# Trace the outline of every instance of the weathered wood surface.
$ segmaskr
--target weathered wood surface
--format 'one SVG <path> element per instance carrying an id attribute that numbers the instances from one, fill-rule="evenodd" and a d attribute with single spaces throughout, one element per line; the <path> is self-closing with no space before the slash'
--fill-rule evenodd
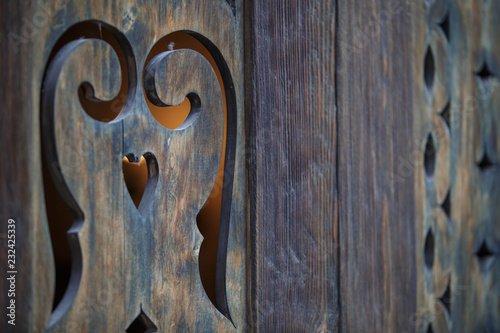
<path id="1" fill-rule="evenodd" d="M 411 322 L 416 306 L 415 234 L 413 176 L 406 163 L 411 157 L 413 79 L 411 69 L 413 51 L 411 47 L 412 31 L 409 23 L 413 9 L 404 1 L 359 0 L 338 2 L 336 81 L 338 113 L 338 176 L 340 267 L 339 272 L 340 332 L 414 332 Z"/>
<path id="2" fill-rule="evenodd" d="M 242 50 L 240 18 L 226 1 L 208 2 L 193 1 L 149 2 L 143 5 L 133 2 L 60 2 L 57 6 L 36 1 L 20 9 L 13 4 L 2 3 L 2 14 L 9 13 L 18 18 L 10 22 L 4 14 L 2 38 L 6 46 L 2 52 L 2 68 L 11 84 L 2 86 L 2 96 L 6 102 L 7 131 L 2 131 L 2 157 L 13 164 L 2 163 L 2 181 L 10 185 L 2 188 L 2 222 L 12 217 L 17 223 L 17 327 L 8 326 L 2 314 L 1 326 L 14 331 L 41 331 L 49 325 L 49 331 L 124 331 L 139 314 L 145 314 L 160 331 L 188 330 L 193 331 L 235 330 L 233 324 L 214 307 L 203 289 L 198 268 L 198 256 L 202 239 L 197 227 L 196 216 L 209 196 L 215 183 L 220 192 L 230 185 L 216 183 L 226 133 L 233 145 L 243 144 L 241 128 L 238 132 L 224 129 L 225 116 L 235 126 L 242 127 Z M 178 30 L 185 30 L 202 35 L 213 44 L 204 44 L 210 53 L 218 48 L 220 55 L 212 54 L 216 63 L 226 60 L 227 70 L 213 73 L 213 60 L 193 51 L 173 51 L 162 62 L 177 62 L 173 67 L 160 68 L 155 81 L 160 99 L 167 104 L 181 102 L 188 93 L 196 92 L 201 102 L 200 113 L 191 126 L 178 131 L 168 130 L 155 121 L 147 105 L 143 88 L 143 77 L 150 50 L 160 38 Z M 71 233 L 73 274 L 69 290 L 52 315 L 51 310 L 55 285 L 54 264 L 45 205 L 42 177 L 42 155 L 40 139 L 43 135 L 48 170 L 55 167 L 52 177 L 77 221 Z M 239 331 L 245 327 L 245 250 L 243 149 L 238 155 L 229 157 L 228 170 L 233 168 L 234 186 L 229 234 L 227 245 L 227 280 L 216 279 L 217 304 L 222 304 L 218 288 L 226 284 L 231 318 Z M 145 154 L 151 179 L 157 178 L 157 185 L 146 189 L 143 201 L 152 201 L 138 210 L 129 195 L 122 174 L 122 158 L 133 154 L 138 158 Z M 57 39 L 76 23 L 92 19 L 91 26 L 84 24 L 56 46 Z M 28 25 L 41 16 L 45 21 L 36 25 L 32 35 L 25 36 L 24 25 L 18 22 L 23 16 Z M 61 75 L 49 69 L 41 105 L 42 81 L 47 62 L 61 67 Z M 26 39 L 15 45 L 8 38 L 9 31 Z M 219 76 L 225 79 L 229 73 L 233 80 L 221 91 Z M 79 33 L 94 39 L 82 39 L 69 43 Z M 1 304 L 3 308 L 8 300 L 2 293 Z M 183 47 L 165 45 L 166 51 Z M 115 27 L 110 30 L 99 20 Z M 111 113 L 98 114 L 107 108 Z M 176 96 L 166 85 L 175 89 Z M 128 41 L 130 50 L 123 47 Z M 53 107 L 53 120 L 49 111 Z"/>
<path id="3" fill-rule="evenodd" d="M 417 6 L 413 21 L 414 41 L 413 74 L 416 84 L 414 103 L 415 142 L 420 152 L 415 174 L 416 245 L 416 257 L 418 284 L 418 311 L 415 321 L 418 332 L 429 332 L 429 327 L 435 332 L 500 332 L 500 263 L 498 259 L 500 239 L 500 93 L 499 89 L 500 66 L 500 3 L 496 1 L 455 1 L 432 1 L 423 6 Z M 430 137 L 435 147 L 423 154 Z"/>
<path id="4" fill-rule="evenodd" d="M 0 179 L 0 261 L 6 263 L 7 219 L 16 220 L 16 327 L 9 326 L 2 310 L 0 327 L 8 332 L 71 331 L 206 331 L 431 332 L 500 332 L 499 310 L 500 196 L 499 28 L 500 4 L 496 1 L 396 1 L 366 0 L 346 1 L 176 1 L 57 1 L 49 4 L 38 0 L 25 3 L 1 1 L 0 55 L 2 115 Z M 144 153 L 150 179 L 138 209 L 131 198 L 122 175 L 122 158 L 138 161 Z M 165 104 L 197 103 L 200 96 L 201 110 L 192 126 L 173 131 L 162 127 Z M 52 314 L 57 270 L 66 270 L 64 263 L 74 265 L 70 291 Z M 54 94 L 54 120 L 41 105 L 42 82 L 47 63 L 59 63 L 63 72 L 51 78 L 44 95 Z M 70 205 L 78 222 L 71 233 L 73 256 L 65 242 L 50 244 L 66 232 L 53 227 L 70 212 Z M 220 212 L 213 208 L 228 199 L 227 188 L 233 188 L 229 230 L 219 232 L 229 205 Z M 74 23 L 95 19 L 116 27 L 116 31 L 96 21 L 87 22 L 56 46 L 56 42 Z M 0 273 L 0 309 L 8 306 L 4 265 Z M 162 55 L 155 75 L 145 68 L 157 54 Z M 54 58 L 79 32 L 92 40 L 78 40 Z M 227 261 L 218 255 L 225 246 L 223 232 L 228 232 Z M 174 108 L 179 114 L 176 129 L 186 115 L 186 109 Z M 223 170 L 234 176 L 234 185 L 222 178 Z M 51 193 L 55 185 L 67 202 Z M 212 305 L 231 317 L 236 328 Z"/>
<path id="5" fill-rule="evenodd" d="M 250 1 L 246 3 L 246 64 L 247 100 L 246 115 L 248 130 L 247 152 L 249 176 L 248 213 L 250 228 L 249 322 L 253 331 L 268 332 L 284 331 L 289 332 L 337 331 L 337 272 L 336 262 L 337 227 L 336 212 L 337 198 L 335 177 L 336 173 L 335 51 L 335 1 Z"/>
<path id="6" fill-rule="evenodd" d="M 2 30 L 0 34 L 0 40 L 3 46 L 0 52 L 0 68 L 2 72 L 2 82 L 0 92 L 2 100 L 2 128 L 0 135 L 2 158 L 0 165 L 0 219 L 1 247 L 0 258 L 1 262 L 0 285 L 3 291 L 0 295 L 0 305 L 2 309 L 0 320 L 0 327 L 7 328 L 6 310 L 9 300 L 6 290 L 7 246 L 7 222 L 9 218 L 16 220 L 16 269 L 23 273 L 16 276 L 16 307 L 18 315 L 22 304 L 29 304 L 34 310 L 48 306 L 43 298 L 33 298 L 32 280 L 37 268 L 33 264 L 35 258 L 42 265 L 48 265 L 50 252 L 41 250 L 35 254 L 42 257 L 33 257 L 33 245 L 40 241 L 47 241 L 46 234 L 38 233 L 37 226 L 38 212 L 41 208 L 36 197 L 41 194 L 41 185 L 40 166 L 36 167 L 40 144 L 37 118 L 32 113 L 36 101 L 25 97 L 35 93 L 30 88 L 34 67 L 25 65 L 30 62 L 31 54 L 27 50 L 26 45 L 21 45 L 16 48 L 9 46 L 7 28 L 21 35 L 20 17 L 33 15 L 32 8 L 25 8 L 21 2 L 1 1 L 0 6 L 2 21 Z M 10 328 L 11 332 L 28 331 L 32 323 L 39 320 L 35 312 L 27 315 L 21 320 L 16 322 L 19 326 Z M 47 279 L 39 284 L 38 288 L 48 289 Z M 19 79 L 21 76 L 25 81 Z"/>

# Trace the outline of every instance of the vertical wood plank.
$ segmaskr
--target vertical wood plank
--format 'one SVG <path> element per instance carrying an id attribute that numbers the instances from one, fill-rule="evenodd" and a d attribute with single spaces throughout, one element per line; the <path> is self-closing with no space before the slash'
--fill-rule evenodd
<path id="1" fill-rule="evenodd" d="M 413 81 L 411 74 L 411 27 L 408 23 L 411 17 L 411 9 L 407 3 L 402 1 L 359 0 L 338 2 L 337 54 L 338 126 L 339 135 L 338 170 L 340 268 L 340 279 L 339 290 L 341 305 L 340 327 L 342 332 L 412 332 L 411 318 L 415 310 L 415 283 L 413 187 L 413 174 L 403 168 L 411 156 L 412 118 L 411 104 Z"/>
<path id="2" fill-rule="evenodd" d="M 35 282 L 40 290 L 52 290 L 49 280 L 53 277 L 50 247 L 45 246 L 50 242 L 48 233 L 39 224 L 45 218 L 39 213 L 44 201 L 40 198 L 42 189 L 39 144 L 39 129 L 37 116 L 33 113 L 36 103 L 33 99 L 39 97 L 33 92 L 35 67 L 27 65 L 32 58 L 31 45 L 38 35 L 39 30 L 38 25 L 33 25 L 30 19 L 35 13 L 32 2 L 14 2 L 2 1 L 0 5 L 1 24 L 0 39 L 2 47 L 0 51 L 0 67 L 2 74 L 0 97 L 3 102 L 1 110 L 2 118 L 0 136 L 1 153 L 0 172 L 0 258 L 1 265 L 0 278 L 0 304 L 2 311 L 0 318 L 0 326 L 4 332 L 29 332 L 43 323 L 50 308 L 50 298 L 33 298 L 33 286 Z M 10 286 L 7 282 L 7 249 L 8 219 L 13 219 L 16 225 L 15 242 L 16 257 L 15 262 L 16 277 L 15 290 L 15 326 L 6 322 L 12 318 L 6 316 L 9 303 L 12 298 L 8 297 Z M 35 264 L 48 268 L 40 271 Z"/>
<path id="3" fill-rule="evenodd" d="M 249 175 L 248 206 L 251 251 L 249 266 L 251 270 L 248 295 L 250 300 L 249 324 L 251 330 L 266 332 L 337 331 L 337 275 L 335 246 L 337 239 L 335 163 L 336 141 L 335 77 L 335 1 L 328 0 L 311 2 L 278 0 L 280 1 L 247 1 L 245 12 L 249 14 L 246 24 L 247 140 L 248 171 Z"/>

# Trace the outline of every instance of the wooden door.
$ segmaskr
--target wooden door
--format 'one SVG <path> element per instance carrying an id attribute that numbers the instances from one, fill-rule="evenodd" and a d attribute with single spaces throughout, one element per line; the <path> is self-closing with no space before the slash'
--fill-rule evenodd
<path id="1" fill-rule="evenodd" d="M 2 22 L 1 43 L 2 159 L 0 163 L 1 327 L 5 332 L 440 332 L 500 332 L 500 140 L 499 62 L 500 8 L 498 1 L 426 0 L 285 1 L 223 0 L 113 1 L 33 0 L 26 2 L 2 1 L 0 7 Z"/>

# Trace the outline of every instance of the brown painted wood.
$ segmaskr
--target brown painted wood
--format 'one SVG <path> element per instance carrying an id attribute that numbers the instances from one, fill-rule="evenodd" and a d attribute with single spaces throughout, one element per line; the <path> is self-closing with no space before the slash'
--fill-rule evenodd
<path id="1" fill-rule="evenodd" d="M 405 2 L 367 1 L 344 1 L 338 3 L 338 41 L 336 69 L 336 78 L 338 114 L 338 170 L 340 273 L 339 295 L 340 299 L 340 331 L 345 332 L 413 332 L 412 317 L 416 309 L 415 233 L 413 175 L 405 170 L 411 151 L 413 125 L 412 100 L 414 78 L 411 71 L 413 51 L 411 47 L 412 31 L 409 23 L 413 9 Z"/>
<path id="2" fill-rule="evenodd" d="M 337 199 L 335 178 L 336 174 L 335 49 L 335 1 L 319 1 L 312 3 L 301 1 L 249 1 L 245 11 L 249 14 L 246 26 L 246 63 L 248 139 L 247 148 L 249 159 L 249 185 L 248 210 L 250 226 L 250 238 L 249 317 L 251 331 L 271 332 L 337 331 L 337 263 L 336 258 L 337 228 L 336 211 Z"/>

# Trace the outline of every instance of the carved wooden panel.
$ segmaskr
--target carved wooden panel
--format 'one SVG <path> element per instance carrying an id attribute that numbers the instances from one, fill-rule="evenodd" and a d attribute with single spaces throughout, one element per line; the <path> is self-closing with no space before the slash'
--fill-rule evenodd
<path id="1" fill-rule="evenodd" d="M 217 1 L 122 2 L 62 1 L 52 5 L 41 1 L 33 1 L 28 9 L 5 4 L 1 7 L 15 15 L 33 15 L 26 25 L 10 24 L 5 40 L 10 46 L 8 54 L 18 56 L 21 64 L 30 69 L 17 72 L 16 83 L 25 86 L 20 94 L 9 88 L 6 98 L 10 110 L 16 102 L 24 126 L 32 126 L 29 139 L 23 131 L 22 165 L 18 170 L 26 179 L 27 192 L 11 202 L 18 207 L 25 206 L 22 211 L 6 210 L 17 226 L 17 267 L 18 305 L 16 326 L 2 326 L 19 331 L 73 332 L 78 331 L 110 332 L 183 331 L 231 331 L 245 327 L 245 257 L 244 182 L 242 144 L 242 75 L 241 20 L 229 2 Z M 2 297 L 2 307 L 10 301 Z M 25 32 L 35 24 L 36 31 Z"/>
<path id="2" fill-rule="evenodd" d="M 0 73 L 1 124 L 0 139 L 0 331 L 12 332 L 500 332 L 500 137 L 500 2 L 495 0 L 310 1 L 204 0 L 33 0 L 0 2 Z"/>
<path id="3" fill-rule="evenodd" d="M 415 171 L 417 240 L 418 305 L 414 323 L 418 332 L 500 332 L 500 291 L 498 283 L 500 272 L 497 257 L 500 250 L 500 194 L 498 187 L 500 180 L 499 154 L 500 150 L 498 131 L 500 126 L 499 73 L 499 30 L 498 21 L 500 10 L 499 1 L 422 1 L 421 6 L 416 6 L 414 22 L 415 39 L 414 76 L 419 90 L 414 100 L 415 146 L 420 156 L 416 156 Z"/>

